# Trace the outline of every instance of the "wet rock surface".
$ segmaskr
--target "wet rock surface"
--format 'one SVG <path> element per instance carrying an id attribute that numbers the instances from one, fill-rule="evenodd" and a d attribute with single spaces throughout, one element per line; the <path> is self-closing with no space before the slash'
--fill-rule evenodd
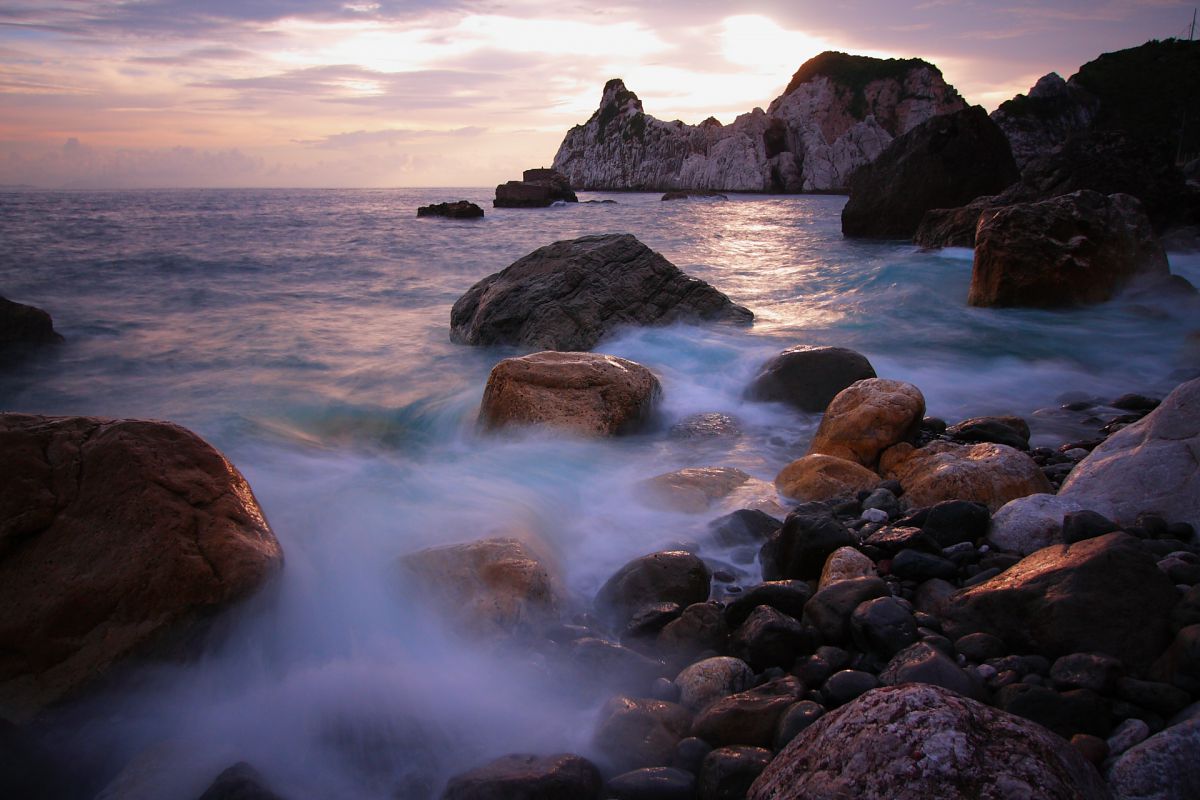
<path id="1" fill-rule="evenodd" d="M 457 342 L 476 345 L 505 344 L 560 351 L 587 350 L 621 326 L 666 324 L 677 321 L 718 322 L 742 325 L 751 323 L 754 315 L 705 282 L 692 278 L 629 234 L 604 234 L 557 242 L 534 251 L 503 270 L 479 281 L 454 303 L 451 313 L 451 338 Z"/>

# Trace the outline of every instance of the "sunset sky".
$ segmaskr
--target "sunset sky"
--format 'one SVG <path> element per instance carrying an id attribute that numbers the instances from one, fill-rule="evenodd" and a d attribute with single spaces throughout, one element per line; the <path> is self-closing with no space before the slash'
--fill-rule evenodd
<path id="1" fill-rule="evenodd" d="M 0 183 L 60 187 L 272 186 L 487 186 L 517 176 L 523 168 L 549 164 L 566 129 L 591 115 L 606 79 L 621 76 L 654 117 L 697 122 L 712 113 L 724 122 L 774 99 L 801 63 L 826 48 L 879 56 L 918 56 L 934 62 L 968 101 L 992 109 L 1052 69 L 1066 77 L 1100 53 L 1188 33 L 1194 3 L 1169 0 L 1019 2 L 1015 0 L 846 0 L 842 2 L 674 0 L 629 4 L 550 3 L 522 0 L 2 0 L 0 15 Z"/>

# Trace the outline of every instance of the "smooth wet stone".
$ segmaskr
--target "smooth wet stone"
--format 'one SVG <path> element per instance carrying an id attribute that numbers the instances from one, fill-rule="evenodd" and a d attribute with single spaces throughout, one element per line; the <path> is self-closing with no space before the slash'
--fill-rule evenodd
<path id="1" fill-rule="evenodd" d="M 789 707 L 779 719 L 773 749 L 777 752 L 781 750 L 793 739 L 822 716 L 826 710 L 823 706 L 810 700 L 803 700 Z"/>
<path id="2" fill-rule="evenodd" d="M 1045 686 L 1033 684 L 1030 680 L 1031 676 L 1027 676 L 1023 682 L 1004 687 L 994 694 L 993 702 L 998 708 L 1036 722 L 1067 739 L 1077 733 L 1085 733 L 1102 737 L 1109 733 L 1112 723 L 1110 706 L 1104 698 L 1089 690 L 1082 689 L 1057 692 Z"/>
<path id="3" fill-rule="evenodd" d="M 806 412 L 816 413 L 823 412 L 837 394 L 858 380 L 876 378 L 875 371 L 865 356 L 846 348 L 822 346 L 797 346 L 783 351 L 766 362 L 747 390 L 747 395 L 754 400 L 786 403 Z"/>
<path id="4" fill-rule="evenodd" d="M 1050 677 L 1056 688 L 1063 689 L 1083 688 L 1102 693 L 1109 693 L 1124 671 L 1120 661 L 1112 656 L 1095 653 L 1076 653 L 1063 656 L 1055 660 L 1050 671 Z"/>
<path id="5" fill-rule="evenodd" d="M 765 605 L 791 617 L 800 618 L 807 602 L 812 597 L 813 591 L 807 582 L 796 580 L 768 581 L 749 588 L 737 598 L 728 603 L 725 611 L 727 622 L 731 628 L 738 628 L 758 606 Z"/>
<path id="6" fill-rule="evenodd" d="M 707 651 L 724 652 L 728 647 L 729 635 L 722 607 L 715 603 L 707 602 L 689 605 L 679 617 L 666 625 L 657 637 L 658 650 L 662 657 L 672 664 L 690 664 L 698 655 Z"/>
<path id="7" fill-rule="evenodd" d="M 854 547 L 847 546 L 839 548 L 829 555 L 822 570 L 817 589 L 821 589 L 847 579 L 878 576 L 873 561 Z"/>
<path id="8" fill-rule="evenodd" d="M 859 649 L 888 658 L 917 640 L 918 635 L 916 622 L 910 609 L 895 597 L 882 597 L 869 600 L 856 607 L 851 617 L 852 638 Z"/>
<path id="9" fill-rule="evenodd" d="M 744 691 L 752 686 L 754 679 L 754 670 L 743 660 L 728 656 L 720 656 L 702 660 L 683 669 L 674 680 L 675 685 L 679 687 L 679 703 L 695 713 L 718 699 Z"/>
<path id="10" fill-rule="evenodd" d="M 932 505 L 947 500 L 963 500 L 981 503 L 994 512 L 1011 500 L 1035 493 L 1049 493 L 1052 488 L 1036 463 L 1026 454 L 1008 446 L 989 443 L 962 445 L 938 440 L 921 448 L 898 447 L 888 452 L 880 465 L 881 475 L 900 481 L 904 488 L 907 501 L 916 506 Z"/>
<path id="11" fill-rule="evenodd" d="M 804 687 L 795 677 L 787 676 L 769 682 L 761 686 L 720 699 L 709 705 L 697 715 L 690 733 L 716 746 L 742 745 L 769 747 L 773 741 L 778 720 L 788 708 L 803 697 Z"/>
<path id="12" fill-rule="evenodd" d="M 905 549 L 900 552 L 891 560 L 891 573 L 901 579 L 921 582 L 931 579 L 938 579 L 953 580 L 958 576 L 958 568 L 953 562 L 940 556 L 911 549 Z"/>
<path id="13" fill-rule="evenodd" d="M 811 644 L 810 637 L 799 621 L 768 606 L 758 606 L 734 633 L 730 641 L 730 651 L 758 671 L 773 667 L 790 668 L 797 656 Z"/>
<path id="14" fill-rule="evenodd" d="M 258 591 L 282 565 L 283 553 L 247 481 L 224 456 L 192 432 L 166 422 L 0 413 L 0 609 L 0 718 L 23 722 L 54 702 L 68 698 L 135 655 L 172 640 L 186 639 L 198 623 Z"/>
<path id="15" fill-rule="evenodd" d="M 762 772 L 773 757 L 771 750 L 759 747 L 739 746 L 726 746 L 714 750 L 706 756 L 698 776 L 697 789 L 697 800 L 732 800 L 744 798 L 750 787 Z"/>
<path id="16" fill-rule="evenodd" d="M 709 522 L 707 528 L 714 540 L 722 546 L 731 547 L 739 545 L 759 545 L 782 527 L 782 521 L 760 510 L 752 509 L 740 509 Z"/>
<path id="17" fill-rule="evenodd" d="M 501 757 L 487 764 L 451 778 L 441 796 L 441 800 L 507 800 L 520 797 L 542 800 L 575 800 L 579 798 L 595 798 L 601 789 L 602 781 L 598 768 L 585 758 L 572 754 L 541 756 L 530 754 L 514 754 Z"/>
<path id="18" fill-rule="evenodd" d="M 601 709 L 593 739 L 595 748 L 618 770 L 629 770 L 669 764 L 679 741 L 687 736 L 692 722 L 690 713 L 680 705 L 668 702 L 624 696 L 617 696 L 608 701 Z"/>
<path id="19" fill-rule="evenodd" d="M 646 424 L 662 393 L 660 382 L 652 372 L 640 364 L 613 356 L 593 353 L 545 351 L 499 361 L 490 373 L 481 403 L 478 422 L 486 429 L 535 426 L 548 427 L 582 436 L 603 437 L 635 432 Z"/>
<path id="20" fill-rule="evenodd" d="M 917 386 L 899 381 L 874 378 L 856 382 L 838 394 L 827 408 L 810 447 L 810 453 L 839 457 L 870 468 L 875 466 L 881 454 L 891 446 L 914 439 L 925 410 L 924 398 Z"/>
<path id="21" fill-rule="evenodd" d="M 775 487 L 782 496 L 801 501 L 821 501 L 844 497 L 852 497 L 861 491 L 869 490 L 878 484 L 880 478 L 876 473 L 856 462 L 834 456 L 818 454 L 809 454 L 786 465 L 775 478 Z"/>
<path id="22" fill-rule="evenodd" d="M 907 523 L 903 521 L 897 524 L 915 524 L 944 548 L 963 542 L 974 542 L 986 535 L 990 524 L 990 513 L 984 504 L 961 500 L 948 500 L 937 503 L 925 510 L 918 523 Z"/>
<path id="23" fill-rule="evenodd" d="M 839 707 L 853 700 L 878 686 L 879 682 L 877 677 L 871 673 L 857 670 L 840 670 L 829 677 L 825 682 L 822 688 L 822 694 L 825 699 L 825 705 L 829 708 Z"/>
<path id="24" fill-rule="evenodd" d="M 781 529 L 770 537 L 759 552 L 765 580 L 791 579 L 808 580 L 818 579 L 829 555 L 839 548 L 853 544 L 852 536 L 846 527 L 825 508 L 810 504 L 799 507 L 787 516 Z"/>
<path id="25" fill-rule="evenodd" d="M 1110 796 L 1100 776 L 1066 741 L 1027 721 L 937 687 L 917 684 L 877 689 L 828 714 L 797 736 L 771 763 L 748 793 L 749 800 L 801 800 L 842 797 L 866 800 L 1006 800 L 1010 798 L 1053 798 L 1057 800 L 1109 800 Z"/>
<path id="26" fill-rule="evenodd" d="M 1001 550 L 1016 553 L 1024 556 L 1051 545 L 1064 543 L 1064 518 L 1069 514 L 1086 510 L 1077 501 L 1052 494 L 1033 494 L 1007 502 L 992 517 L 992 526 L 987 538 L 989 544 Z"/>
<path id="27" fill-rule="evenodd" d="M 851 637 L 850 619 L 853 612 L 861 603 L 879 597 L 886 597 L 890 595 L 885 582 L 876 576 L 845 580 L 828 586 L 814 594 L 804 608 L 803 621 L 815 627 L 827 644 L 841 644 L 849 641 Z"/>
<path id="28" fill-rule="evenodd" d="M 659 766 L 640 769 L 624 773 L 610 779 L 605 788 L 606 797 L 610 800 L 693 800 L 695 791 L 696 779 L 693 774 L 676 768 Z"/>
<path id="29" fill-rule="evenodd" d="M 994 416 L 992 417 L 975 417 L 948 427 L 944 433 L 957 441 L 967 443 L 975 443 L 988 442 L 1007 445 L 1019 450 L 1029 450 L 1030 429 L 1027 423 L 1019 417 L 1005 416 Z"/>
<path id="30" fill-rule="evenodd" d="M 706 601 L 709 595 L 711 580 L 711 572 L 703 560 L 688 552 L 675 550 L 654 553 L 634 559 L 626 564 L 610 577 L 597 593 L 595 604 L 598 614 L 615 624 L 624 625 L 642 608 L 661 603 L 675 603 L 683 607 Z"/>
<path id="31" fill-rule="evenodd" d="M 977 700 L 985 699 L 982 686 L 975 681 L 946 654 L 924 642 L 919 642 L 897 653 L 879 675 L 880 684 L 891 686 L 907 683 L 923 683 L 937 686 Z"/>

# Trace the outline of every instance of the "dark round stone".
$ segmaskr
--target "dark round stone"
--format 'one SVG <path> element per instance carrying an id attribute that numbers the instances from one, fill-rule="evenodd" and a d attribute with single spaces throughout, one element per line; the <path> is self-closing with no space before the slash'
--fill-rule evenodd
<path id="1" fill-rule="evenodd" d="M 831 676 L 824 684 L 822 691 L 828 707 L 833 708 L 843 705 L 878 686 L 879 682 L 875 675 L 865 672 L 853 670 L 842 670 Z"/>
<path id="2" fill-rule="evenodd" d="M 856 381 L 877 377 L 874 369 L 866 358 L 853 350 L 837 347 L 798 346 L 784 351 L 766 363 L 747 391 L 747 395 L 754 400 L 786 403 L 809 413 L 821 413 L 836 395 Z"/>

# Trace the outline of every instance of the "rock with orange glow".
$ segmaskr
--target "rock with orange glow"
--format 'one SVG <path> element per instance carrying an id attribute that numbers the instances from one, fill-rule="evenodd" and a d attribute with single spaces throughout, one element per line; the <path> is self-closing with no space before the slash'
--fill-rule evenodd
<path id="1" fill-rule="evenodd" d="M 917 387 L 905 382 L 887 379 L 872 378 L 857 381 L 836 395 L 827 408 L 810 447 L 810 454 L 822 454 L 848 460 L 872 469 L 878 462 L 881 454 L 890 447 L 911 440 L 916 434 L 925 411 L 924 397 Z"/>
<path id="2" fill-rule="evenodd" d="M 612 356 L 588 353 L 564 353 L 547 351 L 501 361 L 492 370 L 485 389 L 479 416 L 482 426 L 493 429 L 514 426 L 547 426 L 587 436 L 610 436 L 634 431 L 647 420 L 661 394 L 660 382 L 648 369 L 634 362 Z"/>
<path id="3" fill-rule="evenodd" d="M 906 500 L 914 507 L 931 506 L 946 500 L 964 500 L 981 503 L 994 512 L 1010 501 L 1033 494 L 1049 493 L 1054 490 L 1037 464 L 1026 454 L 1009 446 L 991 443 L 982 443 L 968 446 L 945 442 L 935 442 L 885 459 L 884 477 L 899 481 L 904 488 Z"/>
<path id="4" fill-rule="evenodd" d="M 283 562 L 280 548 L 246 480 L 220 453 L 192 433 L 176 425 L 152 421 L 0 414 L 0 608 L 0 718 L 27 719 L 45 706 L 72 695 L 134 653 L 143 651 L 256 590 Z"/>
<path id="5" fill-rule="evenodd" d="M 554 159 L 554 168 L 566 174 L 572 186 L 583 189 L 692 190 L 791 192 L 844 189 L 855 169 L 874 160 L 893 139 L 933 116 L 962 109 L 965 104 L 936 67 L 919 59 L 878 59 L 827 51 L 803 64 L 782 94 L 764 111 L 759 107 L 724 126 L 711 117 L 698 125 L 661 121 L 644 113 L 640 99 L 617 78 L 606 83 L 599 108 L 586 123 L 570 129 Z"/>

